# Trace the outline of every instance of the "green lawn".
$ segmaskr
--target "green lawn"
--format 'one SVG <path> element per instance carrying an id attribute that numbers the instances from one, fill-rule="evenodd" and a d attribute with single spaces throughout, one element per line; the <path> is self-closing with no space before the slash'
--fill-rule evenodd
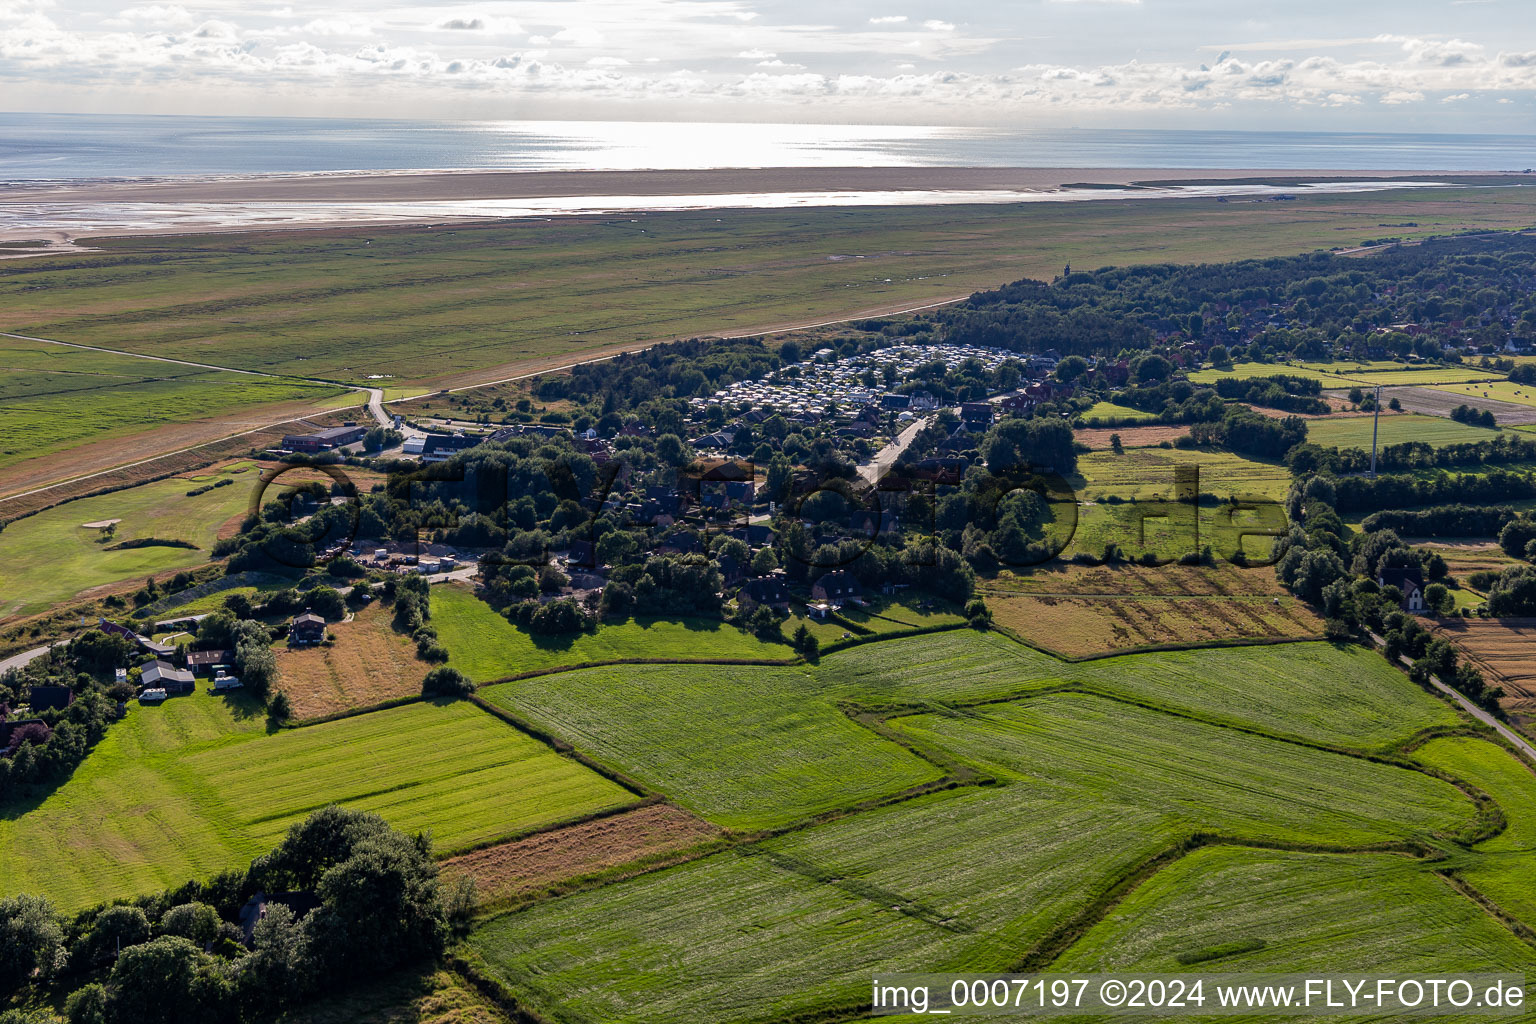
<path id="1" fill-rule="evenodd" d="M 253 464 L 243 463 L 190 479 L 175 477 L 59 505 L 7 525 L 0 535 L 0 564 L 5 564 L 4 587 L 0 589 L 0 616 L 36 612 L 87 589 L 207 562 L 220 525 L 247 510 L 259 474 Z M 153 546 L 112 551 L 105 549 L 131 539 L 148 537 L 188 541 L 196 548 Z M 114 538 L 102 543 L 100 529 L 87 529 L 83 524 L 120 518 Z M 191 498 L 185 493 L 218 479 L 234 481 Z"/>
<path id="2" fill-rule="evenodd" d="M 1420 864 L 1404 858 L 1376 855 L 1330 855 L 1218 847 L 1199 850 L 1152 877 L 1052 964 L 1051 971 L 1175 973 L 1200 972 L 1306 972 L 1445 976 L 1452 972 L 1496 971 L 1525 972 L 1536 968 L 1536 953 L 1496 920 Z M 1259 948 L 1190 965 L 1178 958 L 1211 954 L 1232 943 L 1263 944 Z"/>
<path id="3" fill-rule="evenodd" d="M 1499 435 L 1497 430 L 1463 424 L 1441 417 L 1409 413 L 1397 415 L 1382 415 L 1379 420 L 1379 446 L 1384 446 L 1410 442 L 1423 442 L 1436 447 L 1459 443 L 1487 441 Z M 1371 446 L 1374 417 L 1359 417 L 1315 419 L 1308 421 L 1308 440 L 1324 447 L 1359 448 L 1368 450 Z"/>
<path id="4" fill-rule="evenodd" d="M 1416 752 L 1416 758 L 1474 784 L 1494 798 L 1505 814 L 1507 828 L 1502 834 L 1475 847 L 1473 855 L 1455 864 L 1459 873 L 1480 892 L 1530 926 L 1536 929 L 1536 872 L 1531 868 L 1536 859 L 1536 775 L 1513 755 L 1488 742 L 1470 738 L 1447 738 L 1432 741 Z"/>
<path id="5" fill-rule="evenodd" d="M 1199 384 L 1212 384 L 1221 379 L 1244 379 L 1283 375 L 1323 381 L 1326 386 L 1341 386 L 1335 375 L 1299 364 L 1242 362 L 1226 367 L 1201 369 L 1188 374 L 1189 381 Z"/>
<path id="6" fill-rule="evenodd" d="M 852 721 L 822 695 L 816 682 L 799 669 L 746 666 L 639 665 L 578 670 L 483 688 L 482 696 L 534 725 L 564 739 L 589 756 L 622 771 L 718 825 L 743 830 L 770 828 L 934 780 L 941 771 Z"/>
<path id="7" fill-rule="evenodd" d="M 0 818 L 0 858 L 9 868 L 0 877 L 0 892 L 40 892 L 67 912 L 117 897 L 151 892 L 238 866 L 275 845 L 287 826 L 330 801 L 376 811 L 399 828 L 432 831 L 438 851 L 445 852 L 627 802 L 631 794 L 470 704 L 418 704 L 268 736 L 264 717 L 248 699 L 218 698 L 201 691 L 154 707 L 131 706 L 127 720 L 117 723 L 71 778 L 38 803 L 6 804 Z"/>
<path id="8" fill-rule="evenodd" d="M 1211 384 L 1222 378 L 1244 379 L 1282 374 L 1321 381 L 1326 388 L 1346 388 L 1359 385 L 1431 385 L 1464 381 L 1501 380 L 1504 374 L 1458 365 L 1416 365 L 1387 361 L 1354 362 L 1342 360 L 1329 362 L 1272 363 L 1240 363 L 1229 367 L 1201 369 L 1188 375 L 1192 383 Z"/>
<path id="9" fill-rule="evenodd" d="M 517 627 L 474 596 L 467 587 L 449 585 L 432 588 L 432 622 L 452 657 L 450 663 L 480 683 L 526 672 L 566 665 L 650 658 L 684 660 L 734 659 L 792 659 L 796 655 L 786 644 L 768 643 L 719 620 L 687 619 L 635 619 L 604 625 L 594 632 L 570 637 L 537 637 Z"/>
<path id="10" fill-rule="evenodd" d="M 961 719 L 934 715 L 900 721 L 903 733 L 945 743 L 1005 774 L 1006 785 L 942 793 L 851 816 L 617 885 L 545 903 L 486 923 L 468 941 L 469 950 L 538 1012 L 570 1022 L 763 1021 L 825 1012 L 866 1002 L 870 975 L 891 970 L 1006 971 L 1035 944 L 1086 906 L 1117 877 L 1197 828 L 1327 843 L 1384 840 L 1463 826 L 1473 807 L 1455 788 L 1416 773 L 1248 736 L 1085 697 L 1047 697 Z"/>
<path id="11" fill-rule="evenodd" d="M 1260 496 L 1278 501 L 1283 500 L 1290 486 L 1290 474 L 1283 464 L 1252 459 L 1228 452 L 1190 449 L 1135 448 L 1120 454 L 1104 451 L 1079 455 L 1077 474 L 1068 481 L 1077 489 L 1079 501 L 1098 501 L 1111 494 L 1123 499 L 1153 500 L 1173 497 L 1177 468 L 1190 466 L 1198 471 L 1198 491 L 1224 497 L 1235 494 Z"/>

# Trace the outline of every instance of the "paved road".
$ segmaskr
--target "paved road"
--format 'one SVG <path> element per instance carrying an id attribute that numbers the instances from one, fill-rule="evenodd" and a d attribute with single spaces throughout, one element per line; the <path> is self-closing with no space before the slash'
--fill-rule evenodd
<path id="1" fill-rule="evenodd" d="M 45 645 L 0 660 L 0 674 L 26 665 L 47 653 L 53 645 Z"/>
<path id="2" fill-rule="evenodd" d="M 1452 697 L 1470 714 L 1479 721 L 1491 727 L 1502 737 L 1528 758 L 1536 763 L 1536 748 L 1528 741 L 1476 705 L 1463 695 L 1431 674 L 1430 681 L 1436 688 Z M 1369 633 L 1375 645 L 1384 647 L 1385 641 L 1378 635 Z M 1399 656 L 1400 662 L 1406 666 L 1411 665 L 1413 661 L 1405 656 Z"/>
<path id="3" fill-rule="evenodd" d="M 928 418 L 921 418 L 914 421 L 867 462 L 859 466 L 857 470 L 859 476 L 870 486 L 874 486 L 890 469 L 913 442 L 918 434 L 928 423 Z"/>

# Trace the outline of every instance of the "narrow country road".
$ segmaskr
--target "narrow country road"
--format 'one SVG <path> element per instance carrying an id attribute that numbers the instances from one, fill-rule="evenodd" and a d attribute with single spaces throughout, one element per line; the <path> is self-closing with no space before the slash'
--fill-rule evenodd
<path id="1" fill-rule="evenodd" d="M 17 669 L 25 666 L 48 652 L 52 645 L 41 646 L 0 660 L 0 676 L 13 669 Z"/>
<path id="2" fill-rule="evenodd" d="M 1437 689 L 1454 698 L 1460 706 L 1479 721 L 1493 728 L 1499 735 L 1516 748 L 1527 758 L 1536 763 L 1536 747 L 1458 692 L 1431 674 L 1430 681 Z M 1379 647 L 1385 647 L 1385 642 L 1383 638 L 1371 631 L 1370 638 Z M 1406 667 L 1413 663 L 1408 657 L 1399 655 L 1399 661 Z"/>

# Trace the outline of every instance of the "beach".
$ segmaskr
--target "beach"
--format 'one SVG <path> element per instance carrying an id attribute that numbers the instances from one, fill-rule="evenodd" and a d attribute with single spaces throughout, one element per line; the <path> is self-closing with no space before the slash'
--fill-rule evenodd
<path id="1" fill-rule="evenodd" d="M 467 170 L 175 177 L 97 180 L 24 181 L 0 185 L 0 241 L 13 243 L 0 258 L 36 255 L 91 237 L 285 228 L 306 228 L 673 210 L 1083 201 L 1207 197 L 1265 201 L 1293 191 L 1316 193 L 1423 187 L 1449 180 L 1476 180 L 1476 176 L 1450 172 L 1181 168 L 779 167 L 696 170 L 576 171 L 501 171 Z M 47 246 L 21 248 L 17 241 L 40 241 Z"/>

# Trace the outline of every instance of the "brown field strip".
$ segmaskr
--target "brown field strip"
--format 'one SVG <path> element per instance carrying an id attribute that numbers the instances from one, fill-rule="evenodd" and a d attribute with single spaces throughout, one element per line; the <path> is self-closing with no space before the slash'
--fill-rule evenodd
<path id="1" fill-rule="evenodd" d="M 329 629 L 335 644 L 298 650 L 278 649 L 279 688 L 289 695 L 296 719 L 311 719 L 419 694 L 423 677 L 432 666 L 417 657 L 414 643 L 391 629 L 389 612 L 377 604 L 359 611 L 352 621 L 333 624 Z"/>
<path id="2" fill-rule="evenodd" d="M 1502 686 L 1507 695 L 1501 703 L 1507 711 L 1528 714 L 1536 713 L 1536 618 L 1474 619 L 1453 618 L 1438 622 L 1432 627 L 1435 632 L 1451 641 L 1465 657 L 1483 671 L 1489 682 Z"/>
<path id="3" fill-rule="evenodd" d="M 1088 566 L 1057 564 L 1018 574 L 1008 574 L 978 584 L 998 625 L 1030 643 L 1075 659 L 1142 647 L 1191 645 L 1217 642 L 1301 639 L 1322 636 L 1323 622 L 1304 605 L 1281 590 L 1272 568 L 1241 569 L 1234 566 Z"/>
<path id="4" fill-rule="evenodd" d="M 560 883 L 633 864 L 655 864 L 721 837 L 721 830 L 672 805 L 660 803 L 544 832 L 449 859 L 442 864 L 445 875 L 466 874 L 475 879 L 481 904 L 503 903 L 553 889 Z"/>
<path id="5" fill-rule="evenodd" d="M 1164 441 L 1171 442 L 1190 431 L 1187 425 L 1151 425 L 1147 426 L 1112 428 L 1085 428 L 1075 431 L 1075 440 L 1094 450 L 1109 450 L 1111 446 L 1111 435 L 1119 434 L 1123 448 L 1156 446 Z"/>

